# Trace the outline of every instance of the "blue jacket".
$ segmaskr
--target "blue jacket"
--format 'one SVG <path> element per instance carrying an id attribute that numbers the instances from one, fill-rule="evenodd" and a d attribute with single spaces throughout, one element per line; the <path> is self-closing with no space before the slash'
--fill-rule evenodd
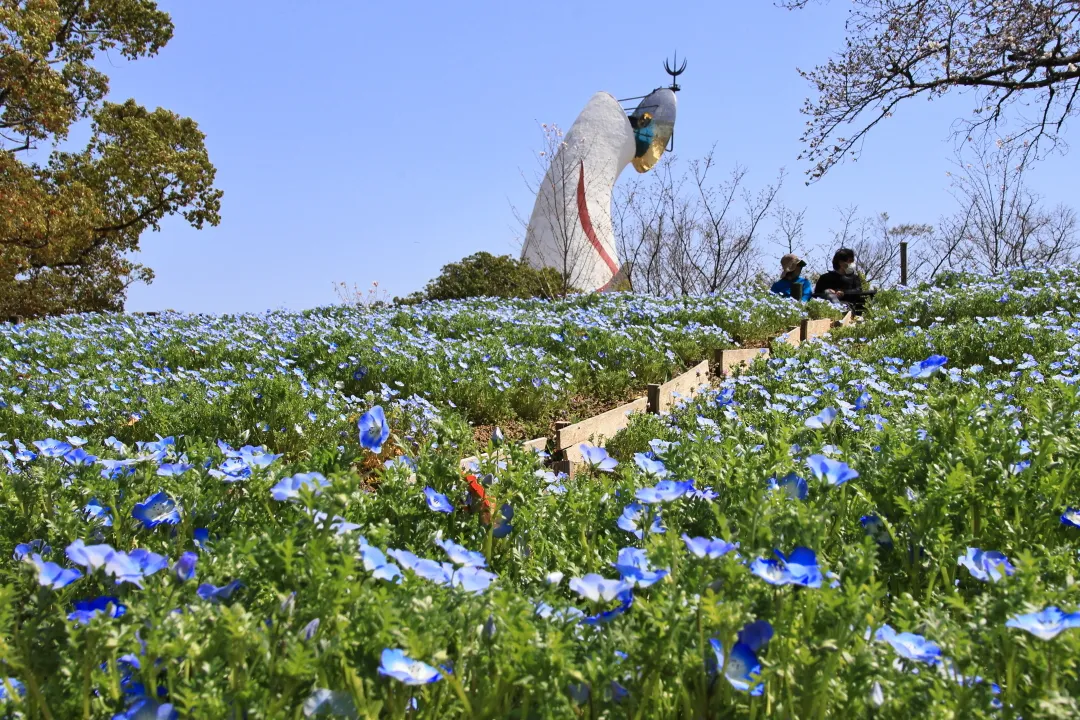
<path id="1" fill-rule="evenodd" d="M 771 287 L 771 292 L 787 297 L 792 297 L 792 281 L 785 279 L 779 279 Z M 801 277 L 797 279 L 801 287 L 801 297 L 794 298 L 805 302 L 809 300 L 811 296 L 811 284 L 808 278 Z"/>

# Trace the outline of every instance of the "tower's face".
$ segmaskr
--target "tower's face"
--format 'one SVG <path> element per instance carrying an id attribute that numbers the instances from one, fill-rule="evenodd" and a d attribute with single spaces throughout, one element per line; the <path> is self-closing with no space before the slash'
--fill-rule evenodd
<path id="1" fill-rule="evenodd" d="M 635 156 L 631 162 L 639 173 L 647 172 L 657 163 L 665 150 L 672 136 L 676 117 L 676 95 L 670 88 L 662 88 L 654 91 L 642 100 L 629 118 L 631 126 L 635 134 Z"/>

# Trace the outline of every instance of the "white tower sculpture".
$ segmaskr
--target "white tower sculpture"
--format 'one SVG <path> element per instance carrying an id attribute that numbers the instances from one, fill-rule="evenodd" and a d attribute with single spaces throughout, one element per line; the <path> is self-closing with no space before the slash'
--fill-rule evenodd
<path id="1" fill-rule="evenodd" d="M 659 160 L 672 136 L 675 122 L 677 84 L 670 87 L 658 89 L 644 97 L 629 117 L 614 96 L 604 92 L 595 94 L 575 121 L 551 162 L 540 187 L 527 230 L 521 258 L 537 269 L 548 267 L 558 270 L 569 286 L 586 291 L 607 289 L 623 276 L 613 233 L 611 214 L 612 190 L 624 167 L 632 163 L 638 172 L 647 172 Z M 685 70 L 684 66 L 674 71 L 666 67 L 673 78 Z"/>

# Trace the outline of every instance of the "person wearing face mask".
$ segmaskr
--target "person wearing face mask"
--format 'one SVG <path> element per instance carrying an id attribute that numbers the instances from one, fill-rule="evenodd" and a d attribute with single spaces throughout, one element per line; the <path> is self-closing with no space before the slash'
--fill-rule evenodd
<path id="1" fill-rule="evenodd" d="M 854 296 L 862 293 L 862 279 L 856 269 L 854 250 L 847 248 L 841 248 L 834 255 L 832 261 L 834 269 L 820 276 L 814 290 L 814 296 L 835 302 L 844 302 L 845 295 Z"/>
<path id="2" fill-rule="evenodd" d="M 809 279 L 800 277 L 802 269 L 807 264 L 795 254 L 787 254 L 782 257 L 780 262 L 782 272 L 780 278 L 769 288 L 773 293 L 803 301 L 809 301 L 811 294 L 811 288 Z"/>

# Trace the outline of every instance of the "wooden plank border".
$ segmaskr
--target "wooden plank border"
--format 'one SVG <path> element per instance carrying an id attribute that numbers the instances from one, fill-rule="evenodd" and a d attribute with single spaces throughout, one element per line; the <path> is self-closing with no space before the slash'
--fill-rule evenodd
<path id="1" fill-rule="evenodd" d="M 647 397 L 642 397 L 589 419 L 557 429 L 556 436 L 555 449 L 561 451 L 589 440 L 594 437 L 603 438 L 608 438 L 627 426 L 629 421 L 628 415 L 637 412 L 645 413 L 647 406 Z"/>
<path id="2" fill-rule="evenodd" d="M 655 414 L 662 414 L 666 412 L 677 403 L 679 399 L 688 399 L 700 392 L 701 386 L 710 384 L 709 375 L 710 364 L 706 359 L 686 372 L 661 385 L 649 385 L 648 389 L 646 413 Z M 674 398 L 675 394 L 679 394 L 680 398 Z"/>
<path id="3" fill-rule="evenodd" d="M 715 360 L 715 371 L 718 376 L 727 375 L 734 366 L 750 362 L 759 357 L 769 357 L 770 353 L 768 348 L 747 348 L 745 349 L 729 349 L 716 351 Z"/>

